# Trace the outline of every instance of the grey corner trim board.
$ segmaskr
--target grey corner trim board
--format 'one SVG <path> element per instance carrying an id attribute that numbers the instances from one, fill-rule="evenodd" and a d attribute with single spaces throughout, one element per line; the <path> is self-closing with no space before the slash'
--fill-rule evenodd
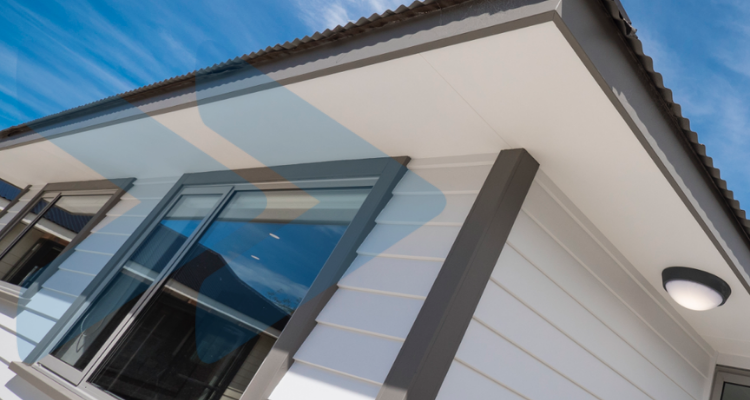
<path id="1" fill-rule="evenodd" d="M 394 159 L 376 159 L 387 161 L 370 193 L 322 268 L 299 307 L 295 312 L 242 396 L 241 400 L 266 400 L 294 362 L 293 357 L 315 326 L 317 317 L 336 291 L 338 282 L 357 256 L 357 250 L 374 226 L 376 217 L 386 205 L 392 196 L 393 189 L 406 172 L 406 165 L 410 160 L 407 156 Z M 361 168 L 351 168 L 348 173 L 362 174 L 366 165 Z M 320 165 L 324 170 L 328 169 L 327 162 Z"/>
<path id="2" fill-rule="evenodd" d="M 435 399 L 456 353 L 531 185 L 539 165 L 523 148 L 501 151 L 464 223 L 376 399 L 381 400 L 430 400 Z"/>
<path id="3" fill-rule="evenodd" d="M 32 185 L 27 185 L 26 187 L 21 190 L 17 196 L 13 199 L 1 210 L 0 211 L 0 218 L 2 218 L 13 206 L 19 202 L 20 198 L 24 196 L 30 189 Z"/>

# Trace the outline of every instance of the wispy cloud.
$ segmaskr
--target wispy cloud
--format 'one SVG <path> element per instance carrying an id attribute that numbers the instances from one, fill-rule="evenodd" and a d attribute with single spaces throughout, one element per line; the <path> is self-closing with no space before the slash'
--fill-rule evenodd
<path id="1" fill-rule="evenodd" d="M 322 31 L 326 29 L 331 29 L 338 25 L 344 26 L 348 22 L 357 20 L 362 17 L 368 17 L 375 13 L 381 13 L 389 9 L 394 10 L 404 2 L 396 0 L 297 0 L 297 6 L 299 10 L 299 18 L 307 24 L 312 29 L 318 31 Z"/>
<path id="2" fill-rule="evenodd" d="M 729 188 L 746 209 L 750 207 L 750 169 L 746 161 L 750 152 L 750 57 L 750 14 L 745 1 L 731 0 L 713 0 L 687 6 L 683 4 L 659 4 L 638 0 L 626 0 L 625 4 L 638 30 L 638 35 L 644 43 L 644 51 L 654 59 L 655 69 L 663 75 L 666 86 L 673 90 L 675 101 L 681 104 L 684 116 L 690 119 L 692 129 L 696 131 L 716 166 L 721 169 L 723 178 L 727 180 Z M 671 16 L 667 18 L 655 11 L 659 6 Z"/>

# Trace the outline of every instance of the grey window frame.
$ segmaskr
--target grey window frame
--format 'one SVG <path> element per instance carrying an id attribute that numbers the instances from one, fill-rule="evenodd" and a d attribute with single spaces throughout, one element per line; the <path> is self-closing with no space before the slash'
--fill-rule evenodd
<path id="1" fill-rule="evenodd" d="M 335 292 L 337 283 L 356 256 L 356 250 L 375 225 L 375 219 L 391 197 L 393 189 L 406 171 L 406 164 L 411 160 L 407 157 L 336 161 L 275 167 L 187 174 L 183 175 L 93 281 L 23 363 L 12 362 L 11 369 L 57 399 L 93 398 L 98 399 L 115 399 L 112 395 L 99 390 L 88 382 L 93 374 L 139 313 L 150 301 L 171 269 L 166 267 L 83 371 L 79 371 L 48 355 L 37 361 L 60 341 L 91 302 L 104 288 L 148 234 L 186 190 L 218 190 L 227 189 L 219 203 L 203 220 L 170 261 L 170 266 L 180 258 L 234 193 L 254 187 L 258 190 L 301 187 L 318 188 L 334 183 L 338 186 L 362 186 L 363 179 L 372 189 L 310 288 L 302 306 L 296 311 L 246 390 L 265 393 L 271 391 L 291 365 L 293 355 L 315 326 L 316 317 Z"/>
<path id="2" fill-rule="evenodd" d="M 710 400 L 720 400 L 723 393 L 724 383 L 730 383 L 750 387 L 750 370 L 747 370 L 736 368 L 719 365 L 716 365 L 715 376 L 712 386 Z"/>
<path id="3" fill-rule="evenodd" d="M 122 196 L 133 184 L 135 178 L 124 178 L 124 179 L 68 182 L 48 183 L 0 230 L 0 240 L 4 239 L 15 227 L 25 219 L 43 198 L 54 194 L 55 201 L 62 196 L 88 195 L 100 193 L 112 196 L 63 250 L 59 256 L 52 262 L 27 290 L 0 279 L 0 298 L 15 302 L 22 306 L 27 303 L 34 294 L 40 290 L 42 284 L 57 271 L 58 267 L 73 253 L 69 251 L 74 248 L 89 236 L 93 228 L 106 217 L 107 212 L 118 203 Z M 0 258 L 5 256 L 25 233 L 31 229 L 53 203 L 37 214 L 23 231 L 22 230 L 4 250 L 0 252 Z M 3 211 L 5 212 L 30 190 L 31 186 L 27 186 Z"/>

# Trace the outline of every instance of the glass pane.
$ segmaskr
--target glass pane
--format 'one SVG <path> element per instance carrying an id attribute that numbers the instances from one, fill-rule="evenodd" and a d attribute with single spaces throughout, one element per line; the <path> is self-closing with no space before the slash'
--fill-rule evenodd
<path id="1" fill-rule="evenodd" d="M 723 392 L 721 400 L 750 400 L 750 387 L 729 383 L 725 383 Z"/>
<path id="2" fill-rule="evenodd" d="M 198 226 L 202 220 L 216 204 L 221 196 L 213 195 L 190 195 L 182 196 L 146 239 L 130 257 L 118 274 L 90 306 L 57 348 L 50 354 L 81 371 L 89 362 L 137 301 Z"/>
<path id="3" fill-rule="evenodd" d="M 125 400 L 182 400 L 237 399 L 246 387 L 298 306 L 367 195 L 369 188 L 299 191 L 247 192 L 237 193 L 182 261 L 100 368 L 92 381 L 97 386 Z"/>
<path id="4" fill-rule="evenodd" d="M 49 209 L 45 213 L 42 217 L 5 255 L 0 261 L 0 273 L 5 281 L 27 288 L 57 257 L 68 244 L 82 231 L 85 226 L 111 197 L 111 195 L 92 195 L 90 196 L 63 196 Z M 9 241 L 16 237 L 49 203 L 50 199 L 42 199 L 32 210 L 14 229 L 15 233 L 11 239 L 8 235 L 5 239 Z"/>

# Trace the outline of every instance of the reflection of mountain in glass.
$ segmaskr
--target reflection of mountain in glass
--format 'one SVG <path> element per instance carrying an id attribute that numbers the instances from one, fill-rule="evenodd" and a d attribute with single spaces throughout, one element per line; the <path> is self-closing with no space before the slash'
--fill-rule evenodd
<path id="1" fill-rule="evenodd" d="M 205 251 L 215 252 L 234 275 L 241 281 L 280 307 L 290 312 L 296 308 L 346 229 L 346 225 L 328 225 L 267 223 L 224 221 L 215 221 L 182 264 L 187 266 L 193 258 Z M 172 221 L 167 221 L 167 226 L 171 226 Z"/>

